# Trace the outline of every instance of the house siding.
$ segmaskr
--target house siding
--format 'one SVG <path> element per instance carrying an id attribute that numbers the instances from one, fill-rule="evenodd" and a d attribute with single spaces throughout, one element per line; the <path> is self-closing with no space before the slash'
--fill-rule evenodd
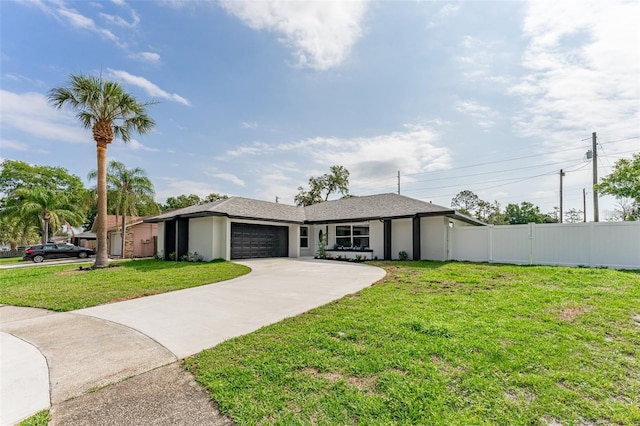
<path id="1" fill-rule="evenodd" d="M 447 259 L 447 236 L 448 218 L 444 217 L 424 217 L 420 219 L 421 221 L 421 259 L 426 260 L 430 260 L 443 261 Z"/>
<path id="2" fill-rule="evenodd" d="M 190 219 L 189 232 L 189 252 L 201 254 L 206 262 L 214 259 L 214 249 L 213 247 L 219 237 L 214 231 L 214 217 L 203 217 L 203 218 Z"/>
<path id="3" fill-rule="evenodd" d="M 160 258 L 164 258 L 164 246 L 165 226 L 165 222 L 159 222 L 158 225 L 157 233 L 157 237 L 156 256 Z"/>
<path id="4" fill-rule="evenodd" d="M 408 255 L 409 260 L 413 258 L 413 226 L 411 217 L 406 219 L 396 219 L 392 220 L 392 251 L 391 255 L 392 259 L 399 259 L 399 251 L 405 251 Z"/>
<path id="5" fill-rule="evenodd" d="M 370 247 L 373 251 L 372 256 L 381 259 L 384 257 L 384 226 L 383 222 L 379 221 L 369 221 L 370 235 Z"/>

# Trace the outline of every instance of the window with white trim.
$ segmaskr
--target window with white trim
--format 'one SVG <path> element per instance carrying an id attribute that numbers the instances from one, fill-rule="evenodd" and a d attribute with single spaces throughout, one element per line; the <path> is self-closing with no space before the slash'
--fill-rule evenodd
<path id="1" fill-rule="evenodd" d="M 343 247 L 357 247 L 363 249 L 369 247 L 369 225 L 338 225 L 336 228 L 336 245 Z"/>
<path id="2" fill-rule="evenodd" d="M 309 236 L 308 231 L 308 227 L 304 226 L 300 226 L 300 248 L 307 248 L 309 247 L 308 242 Z"/>

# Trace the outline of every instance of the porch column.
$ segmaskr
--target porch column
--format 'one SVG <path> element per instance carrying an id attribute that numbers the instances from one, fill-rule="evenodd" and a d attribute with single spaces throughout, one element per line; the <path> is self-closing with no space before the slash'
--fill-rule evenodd
<path id="1" fill-rule="evenodd" d="M 421 223 L 420 217 L 415 217 L 412 219 L 413 239 L 413 260 L 421 260 L 421 234 L 420 221 Z"/>
<path id="2" fill-rule="evenodd" d="M 391 219 L 383 219 L 384 229 L 383 233 L 384 237 L 383 239 L 384 243 L 384 260 L 392 260 L 392 232 Z"/>

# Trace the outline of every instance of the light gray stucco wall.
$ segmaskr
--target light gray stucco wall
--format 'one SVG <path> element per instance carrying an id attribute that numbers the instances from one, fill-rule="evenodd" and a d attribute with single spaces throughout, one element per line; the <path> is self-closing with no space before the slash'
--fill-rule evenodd
<path id="1" fill-rule="evenodd" d="M 447 259 L 447 232 L 449 219 L 445 217 L 425 217 L 421 218 L 421 259 L 426 260 L 432 260 L 443 261 Z"/>
<path id="2" fill-rule="evenodd" d="M 384 224 L 378 220 L 369 222 L 370 236 L 370 247 L 373 251 L 372 257 L 378 257 L 378 259 L 384 259 Z"/>
<path id="3" fill-rule="evenodd" d="M 400 250 L 408 253 L 408 258 L 412 260 L 413 252 L 413 228 L 412 219 L 409 218 L 405 219 L 396 219 L 392 220 L 392 254 L 392 259 L 398 259 Z"/>
<path id="4" fill-rule="evenodd" d="M 157 251 L 156 255 L 160 257 L 164 257 L 164 250 L 165 228 L 165 223 L 163 222 L 159 222 L 158 224 L 157 245 L 156 251 Z"/>
<path id="5" fill-rule="evenodd" d="M 210 216 L 208 217 L 194 218 L 189 220 L 189 252 L 193 253 L 197 252 L 198 254 L 202 255 L 205 261 L 209 261 L 215 258 L 214 255 L 214 240 L 220 237 L 214 231 L 214 219 L 218 219 Z"/>

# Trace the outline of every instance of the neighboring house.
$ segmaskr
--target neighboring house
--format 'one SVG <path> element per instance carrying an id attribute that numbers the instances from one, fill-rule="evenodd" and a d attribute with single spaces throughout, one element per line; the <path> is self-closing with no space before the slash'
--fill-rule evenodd
<path id="1" fill-rule="evenodd" d="M 158 230 L 158 225 L 155 223 L 149 223 L 143 221 L 147 217 L 127 216 L 126 221 L 127 225 L 126 227 L 125 250 L 124 257 L 122 253 L 122 234 L 121 225 L 122 217 L 113 215 L 107 215 L 107 226 L 108 252 L 109 256 L 128 258 L 151 257 L 155 255 L 157 248 L 156 249 Z"/>
<path id="2" fill-rule="evenodd" d="M 299 207 L 237 197 L 171 211 L 145 220 L 146 223 L 158 223 L 158 254 L 168 260 L 173 252 L 177 258 L 196 251 L 207 260 L 218 258 L 231 259 L 314 256 L 317 252 L 320 242 L 325 238 L 329 256 L 359 256 L 369 259 L 397 259 L 401 251 L 406 252 L 409 259 L 447 260 L 448 256 L 448 243 L 449 227 L 485 224 L 445 207 L 395 194 L 381 194 L 329 201 L 305 207 Z M 340 247 L 359 248 L 348 250 L 334 250 Z"/>
<path id="3" fill-rule="evenodd" d="M 81 232 L 72 237 L 72 244 L 80 247 L 91 248 L 95 249 L 97 245 L 97 235 L 93 232 Z"/>

